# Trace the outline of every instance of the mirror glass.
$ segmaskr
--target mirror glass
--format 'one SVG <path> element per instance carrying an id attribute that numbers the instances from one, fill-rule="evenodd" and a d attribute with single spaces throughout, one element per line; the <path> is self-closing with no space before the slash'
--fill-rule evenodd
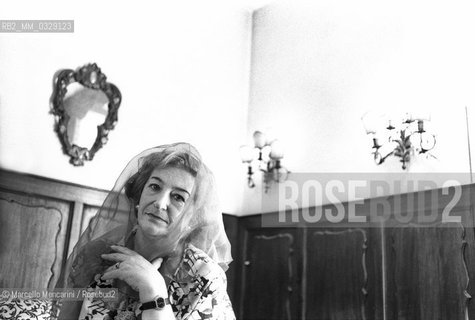
<path id="1" fill-rule="evenodd" d="M 108 141 L 108 135 L 116 126 L 118 119 L 118 109 L 121 103 L 121 93 L 115 85 L 107 81 L 106 76 L 96 64 L 88 64 L 75 70 L 69 69 L 59 70 L 55 76 L 54 89 L 52 97 L 52 113 L 55 117 L 55 128 L 65 154 L 69 156 L 71 164 L 78 166 L 83 166 L 85 161 L 91 161 L 97 151 L 103 147 Z"/>
<path id="2" fill-rule="evenodd" d="M 95 141 L 97 134 L 97 127 L 105 122 L 108 110 L 107 108 L 109 101 L 107 97 L 102 91 L 90 89 L 78 83 L 73 83 L 67 86 L 67 91 L 64 100 L 64 107 L 65 111 L 69 116 L 68 129 L 68 139 L 71 144 L 91 148 Z"/>

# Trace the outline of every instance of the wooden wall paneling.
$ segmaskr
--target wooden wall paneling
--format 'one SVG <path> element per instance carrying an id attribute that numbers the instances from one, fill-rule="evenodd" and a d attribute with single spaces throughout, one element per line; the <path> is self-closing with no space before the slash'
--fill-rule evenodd
<path id="1" fill-rule="evenodd" d="M 0 190 L 0 287 L 46 289 L 54 286 L 60 274 L 68 236 L 69 215 L 72 209 L 72 204 L 66 201 L 37 197 Z"/>
<path id="2" fill-rule="evenodd" d="M 381 274 L 380 263 L 374 260 L 379 258 L 377 252 L 380 246 L 377 230 L 361 228 L 309 228 L 307 232 L 307 271 L 305 276 L 307 289 L 306 300 L 306 312 L 305 319 L 369 319 L 382 319 L 381 308 L 379 308 L 379 314 L 375 315 L 375 299 L 381 291 Z M 374 301 L 369 301 L 369 297 Z"/>
<path id="3" fill-rule="evenodd" d="M 235 295 L 236 293 L 236 275 L 239 265 L 240 265 L 238 255 L 239 248 L 238 241 L 238 223 L 239 219 L 238 217 L 226 214 L 223 214 L 223 221 L 226 233 L 231 244 L 231 253 L 233 258 L 233 262 L 229 266 L 229 268 L 226 272 L 227 281 L 228 285 L 227 290 L 234 309 L 235 311 L 238 307 L 237 300 Z"/>
<path id="4" fill-rule="evenodd" d="M 366 217 L 367 222 L 352 222 L 345 219 L 337 223 L 328 221 L 324 218 L 315 223 L 307 222 L 305 232 L 307 240 L 303 249 L 304 257 L 304 271 L 302 284 L 305 288 L 304 297 L 302 308 L 303 319 L 384 319 L 384 307 L 383 290 L 384 286 L 383 257 L 382 252 L 383 242 L 381 224 L 369 223 L 370 201 L 366 200 L 362 203 L 355 203 L 351 204 L 351 210 L 355 210 L 354 215 L 360 217 Z M 320 208 L 323 212 L 335 209 L 334 205 L 325 205 Z M 344 212 L 349 213 L 350 207 L 349 203 L 342 203 Z"/>
<path id="5" fill-rule="evenodd" d="M 94 219 L 96 215 L 100 208 L 97 206 L 93 206 L 85 204 L 82 208 L 80 226 L 80 233 L 82 234 L 92 223 L 96 223 Z M 113 220 L 106 221 L 109 223 L 113 222 L 117 222 L 117 225 L 122 225 L 127 223 L 129 211 L 119 210 Z"/>
<path id="6" fill-rule="evenodd" d="M 70 228 L 70 235 L 69 240 L 67 258 L 71 254 L 73 249 L 79 238 L 82 232 L 78 226 L 80 226 L 82 218 L 83 207 L 84 207 L 83 203 L 75 200 L 74 205 L 71 227 Z"/>
<path id="7" fill-rule="evenodd" d="M 367 306 L 366 312 L 367 319 L 372 319 L 377 320 L 382 319 L 386 319 L 385 308 L 385 301 L 383 296 L 385 287 L 385 279 L 383 253 L 383 236 L 381 227 L 371 226 L 368 229 L 368 246 L 366 254 L 366 261 L 368 274 L 366 307 Z"/>
<path id="8" fill-rule="evenodd" d="M 463 249 L 463 253 L 465 258 L 467 269 L 468 278 L 469 282 L 467 284 L 466 291 L 466 295 L 468 299 L 467 303 L 467 307 L 469 319 L 475 319 L 475 185 L 469 185 L 465 187 L 465 192 L 469 195 L 467 203 L 467 223 L 465 228 L 466 232 L 464 239 L 465 245 Z"/>
<path id="9" fill-rule="evenodd" d="M 81 235 L 84 232 L 91 222 L 93 218 L 96 215 L 97 211 L 101 208 L 94 206 L 87 206 L 87 205 L 83 207 L 81 218 L 82 217 L 80 224 Z"/>
<path id="10" fill-rule="evenodd" d="M 228 271 L 228 291 L 238 319 L 471 319 L 475 319 L 475 288 L 475 263 L 474 206 L 475 192 L 473 186 L 464 187 L 462 199 L 452 211 L 465 217 L 463 223 L 449 226 L 436 224 L 422 227 L 415 224 L 403 225 L 392 219 L 383 228 L 373 225 L 348 228 L 324 228 L 285 226 L 274 228 L 262 228 L 262 215 L 249 216 L 240 218 L 224 215 L 225 228 L 232 245 L 234 261 Z M 108 192 L 54 180 L 0 170 L 0 287 L 29 287 L 42 288 L 54 286 L 65 258 L 104 200 Z M 424 208 L 416 215 L 437 208 L 439 216 L 448 199 L 424 198 Z M 371 199 L 357 209 L 357 215 L 368 213 Z"/>
<path id="11" fill-rule="evenodd" d="M 384 295 L 385 289 L 385 282 L 384 257 L 383 253 L 384 247 L 384 230 L 380 223 L 371 222 L 361 229 L 366 230 L 367 242 L 366 256 L 365 256 L 368 275 L 368 279 L 366 287 L 367 293 L 365 314 L 367 319 L 372 319 L 377 320 L 382 319 L 386 319 L 386 303 Z M 369 222 L 371 219 L 369 218 L 371 211 L 371 199 L 366 199 L 363 204 L 356 206 L 356 216 L 366 216 Z"/>
<path id="12" fill-rule="evenodd" d="M 15 190 L 32 195 L 39 195 L 61 199 L 72 202 L 76 201 L 89 204 L 90 205 L 101 206 L 107 194 L 106 191 L 56 180 L 37 176 L 4 170 L 0 169 L 0 187 L 7 190 Z"/>
<path id="13" fill-rule="evenodd" d="M 465 298 L 464 293 L 467 283 L 466 268 L 462 254 L 463 242 L 462 237 L 463 229 L 427 228 L 408 227 L 388 229 L 386 234 L 387 250 L 387 260 L 386 267 L 388 278 L 387 288 L 388 292 L 388 314 L 391 319 L 465 319 Z"/>
<path id="14" fill-rule="evenodd" d="M 438 222 L 428 225 L 422 225 L 417 223 L 405 224 L 393 219 L 386 223 L 385 234 L 385 266 L 387 277 L 387 290 L 386 294 L 388 319 L 475 319 L 475 314 L 470 313 L 470 302 L 469 296 L 473 290 L 470 286 L 471 277 L 473 277 L 473 247 L 474 243 L 473 223 L 466 224 L 471 214 L 466 197 L 452 210 L 452 214 L 464 216 L 463 223 L 453 223 L 445 224 Z M 420 206 L 413 212 L 416 216 L 427 213 L 432 209 L 440 217 L 446 203 L 439 198 L 439 203 L 427 202 Z M 424 194 L 418 193 L 416 198 Z M 408 211 L 402 214 L 407 215 Z"/>
<path id="15" fill-rule="evenodd" d="M 302 230 L 297 228 L 261 228 L 260 217 L 242 217 L 241 234 L 242 247 L 241 260 L 241 273 L 240 277 L 239 318 L 244 319 L 301 319 L 300 308 L 302 301 L 301 293 L 302 249 Z"/>
<path id="16" fill-rule="evenodd" d="M 467 280 L 465 284 L 464 299 L 466 303 L 467 314 L 469 319 L 475 320 L 475 242 L 474 227 L 468 227 L 465 229 L 466 233 L 462 238 L 463 243 L 462 250 L 462 259 L 465 259 L 466 268 Z M 472 207 L 469 213 L 473 216 L 474 212 Z"/>
<path id="17" fill-rule="evenodd" d="M 89 225 L 90 221 L 94 216 L 99 208 L 100 207 L 84 205 L 84 203 L 76 201 L 74 204 L 74 208 L 73 221 L 71 229 L 71 234 L 69 243 L 68 254 L 68 258 L 74 248 L 80 237 Z"/>
<path id="18" fill-rule="evenodd" d="M 1 245 L 3 254 L 2 259 L 11 259 L 12 264 L 22 264 L 30 260 L 33 252 L 36 260 L 41 261 L 51 258 L 51 248 L 55 247 L 60 250 L 55 257 L 54 268 L 52 268 L 55 274 L 48 282 L 48 286 L 53 287 L 58 278 L 59 273 L 80 234 L 80 221 L 82 217 L 82 209 L 86 203 L 93 206 L 100 206 L 108 192 L 64 182 L 0 169 L 0 189 L 7 198 L 0 210 L 0 215 L 2 232 L 0 235 L 4 240 Z M 14 280 L 2 284 L 8 285 L 44 287 L 44 283 L 48 273 L 44 271 L 38 272 L 34 269 L 30 270 L 25 266 L 24 270 L 13 276 Z M 41 237 L 56 235 L 55 231 L 50 230 L 56 224 L 57 216 L 61 216 L 61 228 L 52 246 Z M 22 242 L 17 241 L 20 233 L 24 234 L 26 229 L 28 233 L 28 239 Z M 8 207 L 8 203 L 12 204 L 16 200 L 21 204 L 15 204 L 15 208 Z M 22 256 L 10 256 L 16 252 L 21 252 Z M 9 199 L 11 195 L 21 198 L 15 200 Z M 18 219 L 22 219 L 20 228 Z M 34 218 L 25 219 L 27 215 Z M 41 246 L 34 250 L 35 245 Z M 42 213 L 46 210 L 49 214 Z M 30 248 L 25 253 L 26 247 Z"/>
<path id="19" fill-rule="evenodd" d="M 100 207 L 108 193 L 106 191 L 47 178 L 0 169 L 0 187 L 4 190 L 21 192 L 28 195 L 33 198 L 37 196 L 63 200 L 72 203 L 73 209 L 68 215 L 71 217 L 69 228 L 67 231 L 67 237 L 68 239 L 66 257 L 70 254 L 79 237 L 81 230 L 80 222 L 82 217 L 83 206 L 86 204 L 92 206 Z"/>

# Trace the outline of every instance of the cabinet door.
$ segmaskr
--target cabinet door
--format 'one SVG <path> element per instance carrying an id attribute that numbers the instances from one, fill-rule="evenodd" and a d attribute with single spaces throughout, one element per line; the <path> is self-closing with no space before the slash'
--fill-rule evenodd
<path id="1" fill-rule="evenodd" d="M 242 258 L 240 313 L 242 319 L 300 319 L 300 309 L 301 299 L 299 283 L 301 279 L 301 254 L 299 250 L 301 246 L 301 233 L 296 229 L 264 228 L 245 228 L 244 233 L 244 250 Z"/>
<path id="2" fill-rule="evenodd" d="M 58 279 L 65 256 L 67 233 L 71 204 L 65 201 L 31 196 L 0 191 L 0 287 L 9 288 L 21 288 L 44 289 L 53 287 Z"/>
<path id="3" fill-rule="evenodd" d="M 380 244 L 378 230 L 358 228 L 347 229 L 337 228 L 330 229 L 310 228 L 306 230 L 307 238 L 306 248 L 304 252 L 306 264 L 303 285 L 305 289 L 305 299 L 303 307 L 306 319 L 323 319 L 327 320 L 334 319 L 382 319 L 382 288 Z"/>
<path id="4" fill-rule="evenodd" d="M 105 198 L 106 192 L 64 182 L 13 172 L 0 170 L 0 287 L 45 289 L 55 287 L 68 254 L 79 237 L 81 221 L 85 207 L 99 207 Z"/>
<path id="5" fill-rule="evenodd" d="M 469 298 L 473 291 L 469 275 L 473 276 L 473 260 L 471 268 L 466 256 L 469 252 L 472 258 L 474 240 L 472 227 L 466 229 L 461 226 L 446 227 L 441 226 L 437 227 L 414 227 L 385 229 L 386 247 L 386 258 L 388 319 L 475 319 L 475 314 L 469 312 Z"/>

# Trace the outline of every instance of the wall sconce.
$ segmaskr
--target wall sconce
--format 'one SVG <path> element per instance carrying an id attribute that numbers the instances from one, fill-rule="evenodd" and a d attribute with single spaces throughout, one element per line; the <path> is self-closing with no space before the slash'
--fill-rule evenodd
<path id="1" fill-rule="evenodd" d="M 406 165 L 414 154 L 426 154 L 436 158 L 427 151 L 433 149 L 436 143 L 435 135 L 427 132 L 424 126 L 430 119 L 430 115 L 420 115 L 416 116 L 408 114 L 404 117 L 400 123 L 391 119 L 387 119 L 382 115 L 376 115 L 371 112 L 367 112 L 362 118 L 363 123 L 367 134 L 372 136 L 373 144 L 373 151 L 375 163 L 379 165 L 383 163 L 388 156 L 393 155 L 401 158 L 402 165 L 402 169 L 406 169 Z"/>
<path id="2" fill-rule="evenodd" d="M 246 145 L 241 146 L 240 150 L 242 162 L 248 166 L 248 186 L 251 188 L 256 187 L 253 179 L 254 167 L 263 172 L 263 180 L 266 193 L 271 185 L 269 184 L 273 181 L 280 183 L 287 179 L 289 172 L 286 168 L 282 166 L 281 161 L 284 155 L 282 146 L 279 140 L 276 139 L 272 140 L 268 140 L 265 134 L 259 131 L 255 131 L 253 135 L 254 147 Z"/>

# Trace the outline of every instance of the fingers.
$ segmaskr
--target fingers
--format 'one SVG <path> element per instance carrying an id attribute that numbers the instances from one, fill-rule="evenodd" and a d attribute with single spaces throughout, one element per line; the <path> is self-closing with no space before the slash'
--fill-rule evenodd
<path id="1" fill-rule="evenodd" d="M 120 253 L 112 253 L 110 254 L 101 254 L 101 257 L 106 260 L 119 262 L 123 261 L 127 259 L 127 255 Z"/>
<path id="2" fill-rule="evenodd" d="M 134 251 L 128 248 L 121 246 L 116 245 L 112 245 L 111 248 L 112 249 L 118 252 L 119 253 L 102 254 L 101 257 L 106 260 L 115 261 L 122 261 L 126 260 L 128 256 L 137 256 L 138 254 Z"/>
<path id="3" fill-rule="evenodd" d="M 163 261 L 163 258 L 158 258 L 156 259 L 151 262 L 152 266 L 156 269 L 159 269 Z"/>
<path id="4" fill-rule="evenodd" d="M 131 255 L 136 255 L 138 254 L 134 251 L 126 247 L 117 245 L 111 245 L 111 248 L 114 250 L 124 254 Z"/>
<path id="5" fill-rule="evenodd" d="M 116 264 L 113 265 L 107 268 L 104 272 L 105 273 L 111 271 L 115 269 L 117 269 Z"/>
<path id="6" fill-rule="evenodd" d="M 106 270 L 106 271 L 101 277 L 102 280 L 106 280 L 119 278 L 120 280 L 121 271 L 114 268 L 115 269 L 110 270 Z"/>

